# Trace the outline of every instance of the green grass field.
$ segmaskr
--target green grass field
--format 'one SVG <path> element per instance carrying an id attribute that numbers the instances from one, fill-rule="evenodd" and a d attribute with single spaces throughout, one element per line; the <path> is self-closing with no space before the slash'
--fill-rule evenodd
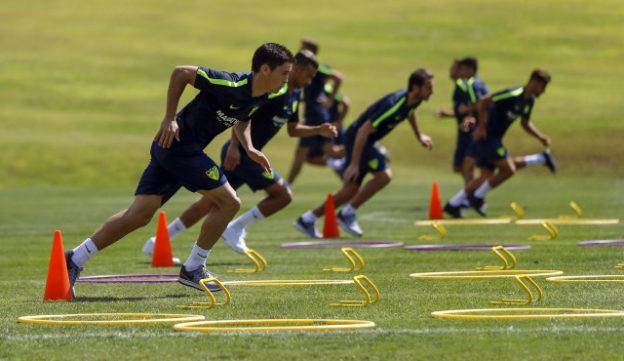
<path id="1" fill-rule="evenodd" d="M 561 167 L 555 178 L 543 166 L 525 170 L 488 197 L 491 216 L 511 214 L 508 204 L 514 200 L 525 206 L 529 218 L 570 214 L 569 200 L 578 201 L 588 218 L 621 218 L 624 209 L 621 104 L 624 3 L 607 0 L 591 5 L 581 1 L 527 1 L 520 4 L 496 1 L 375 2 L 371 1 L 262 2 L 85 1 L 57 0 L 45 2 L 8 0 L 0 4 L 0 200 L 0 359 L 190 359 L 472 360 L 622 359 L 623 319 L 515 321 L 456 321 L 432 319 L 430 313 L 436 310 L 489 307 L 489 300 L 520 296 L 520 290 L 509 280 L 475 281 L 416 281 L 407 276 L 413 272 L 461 270 L 497 263 L 489 252 L 410 252 L 399 249 L 360 250 L 368 265 L 364 272 L 381 289 L 382 301 L 366 309 L 335 309 L 329 303 L 358 296 L 353 286 L 314 286 L 298 288 L 233 288 L 233 305 L 197 312 L 211 319 L 290 318 L 344 318 L 376 321 L 376 329 L 331 333 L 225 334 L 211 335 L 177 332 L 169 326 L 54 327 L 17 324 L 17 316 L 40 314 L 104 312 L 179 312 L 174 306 L 204 299 L 202 295 L 178 285 L 78 285 L 79 298 L 73 303 L 46 303 L 42 299 L 53 230 L 62 229 L 66 248 L 74 247 L 113 213 L 129 205 L 136 182 L 147 162 L 149 143 L 162 117 L 167 80 L 176 64 L 198 64 L 235 71 L 248 69 L 251 52 L 263 41 L 279 41 L 295 49 L 301 36 L 314 37 L 321 43 L 320 59 L 346 73 L 344 92 L 353 100 L 349 123 L 374 99 L 403 86 L 410 71 L 424 65 L 437 74 L 435 95 L 419 109 L 421 129 L 434 138 L 435 148 L 430 154 L 419 147 L 405 125 L 383 141 L 393 154 L 394 182 L 359 212 L 366 240 L 396 240 L 418 245 L 418 236 L 432 230 L 413 226 L 413 220 L 426 218 L 431 182 L 439 181 L 444 200 L 460 187 L 460 178 L 449 171 L 455 133 L 451 122 L 434 119 L 434 110 L 449 106 L 452 86 L 446 75 L 451 58 L 472 54 L 480 58 L 480 74 L 493 90 L 523 83 L 534 66 L 547 68 L 554 80 L 533 111 L 534 122 L 553 139 L 552 149 Z M 245 260 L 219 243 L 210 257 L 209 268 L 226 279 L 345 278 L 320 272 L 323 267 L 343 265 L 339 250 L 281 250 L 280 243 L 306 240 L 290 226 L 293 219 L 337 188 L 339 182 L 328 170 L 307 167 L 296 185 L 294 202 L 287 210 L 249 228 L 249 243 L 269 260 L 269 269 L 261 275 L 232 275 L 226 270 L 245 265 Z M 624 226 L 561 226 L 558 240 L 531 243 L 527 237 L 544 231 L 537 226 L 449 226 L 448 243 L 530 243 L 531 250 L 515 252 L 521 268 L 561 269 L 567 274 L 622 274 L 612 267 L 624 260 L 622 248 L 589 248 L 575 246 L 580 240 L 624 238 Z M 553 284 L 538 278 L 546 298 L 536 306 L 622 309 L 621 284 Z M 139 248 L 155 229 L 155 221 L 89 261 L 83 275 L 164 271 L 152 269 Z M 286 174 L 295 141 L 282 134 L 265 149 L 277 171 Z M 513 155 L 541 151 L 540 145 L 515 125 L 505 140 Z M 197 197 L 183 190 L 165 208 L 171 220 Z M 174 254 L 184 259 L 197 234 L 195 228 L 173 241 Z M 246 210 L 262 197 L 243 188 L 240 193 Z M 221 136 L 206 151 L 213 156 L 226 138 Z M 188 88 L 184 102 L 195 93 Z"/>

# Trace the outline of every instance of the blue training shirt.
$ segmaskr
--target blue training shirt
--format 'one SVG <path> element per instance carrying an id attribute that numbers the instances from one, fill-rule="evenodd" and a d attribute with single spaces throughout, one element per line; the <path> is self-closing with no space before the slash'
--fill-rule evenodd
<path id="1" fill-rule="evenodd" d="M 368 138 L 367 144 L 371 144 L 379 140 L 385 136 L 401 122 L 411 115 L 416 108 L 420 105 L 420 101 L 409 107 L 407 105 L 407 89 L 401 89 L 385 96 L 372 105 L 355 121 L 350 125 L 345 134 L 345 141 L 354 142 L 358 130 L 368 119 L 376 130 Z"/>
<path id="2" fill-rule="evenodd" d="M 470 115 L 477 116 L 476 112 L 473 114 L 459 114 L 458 108 L 462 104 L 475 104 L 484 96 L 489 92 L 487 85 L 479 78 L 475 76 L 468 79 L 457 79 L 452 99 L 453 103 L 453 109 L 458 123 L 461 123 L 466 115 Z"/>
<path id="3" fill-rule="evenodd" d="M 321 64 L 318 68 L 317 72 L 310 85 L 306 86 L 304 90 L 305 114 L 305 123 L 311 125 L 317 125 L 329 121 L 329 111 L 323 105 L 327 95 L 325 91 L 325 87 L 332 72 L 331 67 Z"/>
<path id="4" fill-rule="evenodd" d="M 269 93 L 259 97 L 252 97 L 252 72 L 234 73 L 219 71 L 203 67 L 198 67 L 194 87 L 200 90 L 196 97 L 183 108 L 177 115 L 177 119 L 180 129 L 180 142 L 174 142 L 172 150 L 180 149 L 203 150 L 216 136 L 232 126 L 239 121 L 248 121 L 255 111 L 268 101 Z"/>
<path id="5" fill-rule="evenodd" d="M 492 97 L 493 104 L 488 110 L 487 133 L 487 138 L 502 138 L 513 121 L 519 117 L 530 119 L 535 99 L 534 95 L 528 98 L 523 97 L 524 87 L 512 87 L 493 94 Z"/>
<path id="6" fill-rule="evenodd" d="M 294 123 L 298 122 L 298 108 L 301 96 L 301 89 L 297 88 L 290 93 L 286 85 L 280 92 L 270 95 L 271 98 L 268 103 L 262 106 L 252 117 L 250 126 L 251 128 L 251 137 L 253 145 L 256 149 L 261 150 L 279 131 L 285 123 Z M 240 147 L 242 152 L 242 145 Z"/>

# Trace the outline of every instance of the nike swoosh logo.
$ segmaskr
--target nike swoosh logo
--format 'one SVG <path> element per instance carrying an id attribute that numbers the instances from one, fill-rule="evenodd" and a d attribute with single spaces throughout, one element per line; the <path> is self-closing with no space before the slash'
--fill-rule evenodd
<path id="1" fill-rule="evenodd" d="M 89 254 L 93 252 L 88 248 L 89 247 L 85 245 L 85 247 L 87 251 Z"/>
<path id="2" fill-rule="evenodd" d="M 230 105 L 229 108 L 233 110 L 241 109 L 240 108 L 240 106 Z"/>

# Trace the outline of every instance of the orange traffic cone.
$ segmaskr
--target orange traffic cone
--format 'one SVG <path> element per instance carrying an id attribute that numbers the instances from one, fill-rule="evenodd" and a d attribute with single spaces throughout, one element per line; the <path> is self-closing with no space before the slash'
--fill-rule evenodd
<path id="1" fill-rule="evenodd" d="M 57 230 L 54 234 L 52 247 L 49 264 L 45 290 L 43 299 L 46 301 L 57 300 L 72 301 L 72 294 L 69 279 L 64 251 L 61 231 Z"/>
<path id="2" fill-rule="evenodd" d="M 334 199 L 332 194 L 328 194 L 327 199 L 325 206 L 325 213 L 323 231 L 323 238 L 339 238 L 340 234 L 337 223 L 335 211 Z"/>
<path id="3" fill-rule="evenodd" d="M 429 220 L 442 219 L 443 217 L 443 212 L 441 204 L 441 199 L 437 182 L 434 182 L 432 188 L 429 210 Z"/>
<path id="4" fill-rule="evenodd" d="M 159 215 L 157 226 L 155 243 L 152 258 L 152 267 L 173 267 L 174 263 L 172 257 L 172 253 L 169 234 L 168 231 L 166 213 L 162 210 Z"/>

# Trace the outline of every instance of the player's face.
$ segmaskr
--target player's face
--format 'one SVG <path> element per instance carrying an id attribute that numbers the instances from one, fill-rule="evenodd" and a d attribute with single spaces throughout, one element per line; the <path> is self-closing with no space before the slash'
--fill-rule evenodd
<path id="1" fill-rule="evenodd" d="M 545 92 L 547 85 L 548 84 L 538 80 L 533 80 L 532 83 L 532 90 L 535 97 L 538 97 Z"/>
<path id="2" fill-rule="evenodd" d="M 434 80 L 430 79 L 420 87 L 419 92 L 419 98 L 425 101 L 427 101 L 433 93 L 433 81 Z"/>
<path id="3" fill-rule="evenodd" d="M 291 80 L 293 87 L 298 88 L 305 87 L 310 85 L 317 72 L 317 70 L 313 66 L 310 65 L 306 66 L 295 66 L 296 69 L 291 73 Z"/>
<path id="4" fill-rule="evenodd" d="M 460 79 L 459 68 L 459 63 L 458 61 L 454 61 L 451 65 L 450 69 L 449 70 L 449 77 L 453 80 L 457 80 L 459 77 Z"/>
<path id="5" fill-rule="evenodd" d="M 292 63 L 285 63 L 278 66 L 267 74 L 267 84 L 268 82 L 270 92 L 276 92 L 281 89 L 283 85 L 287 83 L 290 73 L 292 69 Z"/>

